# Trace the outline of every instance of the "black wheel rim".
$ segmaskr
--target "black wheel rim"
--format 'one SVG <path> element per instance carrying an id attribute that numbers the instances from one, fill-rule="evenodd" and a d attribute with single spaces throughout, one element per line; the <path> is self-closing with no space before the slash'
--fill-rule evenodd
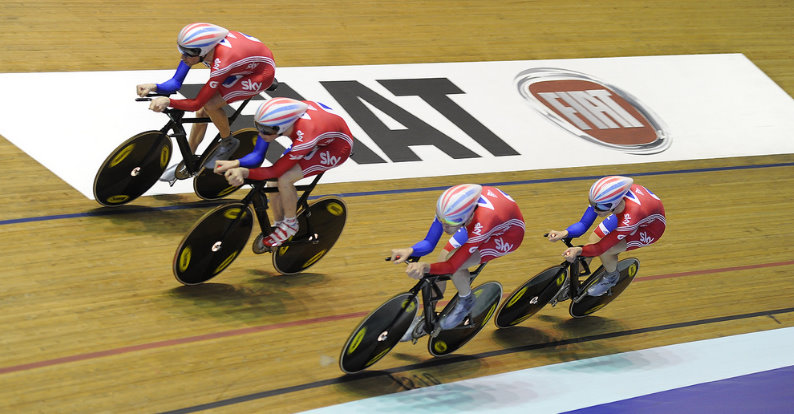
<path id="1" fill-rule="evenodd" d="M 580 318 L 590 315 L 603 308 L 623 292 L 633 280 L 637 273 L 639 268 L 639 261 L 635 258 L 629 258 L 619 261 L 617 269 L 621 273 L 617 284 L 611 288 L 611 295 L 607 294 L 597 297 L 586 295 L 578 302 L 572 302 L 569 308 L 570 315 L 576 318 Z"/>
<path id="2" fill-rule="evenodd" d="M 244 248 L 250 235 L 253 224 L 253 218 L 251 212 L 241 203 L 233 203 L 218 207 L 204 215 L 193 227 L 184 238 L 177 249 L 174 259 L 173 268 L 174 274 L 178 281 L 186 285 L 193 285 L 207 281 L 227 268 Z"/>
<path id="3" fill-rule="evenodd" d="M 317 243 L 300 241 L 306 240 L 311 236 L 308 231 L 307 218 L 307 211 L 302 211 L 298 214 L 299 232 L 289 240 L 299 242 L 293 243 L 287 242 L 273 251 L 273 266 L 279 272 L 286 275 L 299 273 L 314 265 L 329 252 L 338 239 L 344 227 L 346 220 L 346 206 L 340 198 L 328 197 L 319 200 L 309 206 L 309 210 L 311 214 L 312 230 L 319 236 Z"/>
<path id="4" fill-rule="evenodd" d="M 150 189 L 156 182 L 167 166 L 172 154 L 172 145 L 170 140 L 164 135 L 158 131 L 148 131 L 139 134 L 127 140 L 118 147 L 108 156 L 99 169 L 95 177 L 93 190 L 96 201 L 104 206 L 116 206 L 125 204 L 137 198 Z"/>
<path id="5" fill-rule="evenodd" d="M 208 200 L 215 200 L 230 195 L 236 191 L 241 187 L 229 185 L 227 181 L 223 175 L 215 174 L 212 169 L 201 168 L 200 172 L 195 177 L 193 181 L 194 192 L 203 199 Z M 240 141 L 239 147 L 229 159 L 239 159 L 253 151 L 258 133 L 255 129 L 250 129 L 239 130 L 232 135 Z"/>
<path id="6" fill-rule="evenodd" d="M 431 354 L 435 356 L 443 356 L 455 351 L 464 345 L 480 332 L 494 314 L 495 313 L 502 295 L 502 286 L 497 282 L 487 282 L 471 290 L 473 294 L 477 295 L 476 301 L 470 313 L 469 328 L 457 328 L 440 332 L 438 336 L 428 341 L 428 349 Z M 444 315 L 449 312 L 457 301 L 457 295 L 450 302 L 441 314 Z"/>
<path id="7" fill-rule="evenodd" d="M 495 320 L 496 325 L 501 328 L 514 326 L 522 322 L 536 313 L 541 309 L 553 298 L 564 282 L 567 271 L 558 265 L 547 269 L 541 272 L 514 291 L 503 304 L 499 311 Z"/>
<path id="8" fill-rule="evenodd" d="M 350 336 L 343 347 L 340 357 L 340 367 L 343 372 L 350 373 L 355 373 L 365 369 L 382 359 L 399 341 L 408 329 L 418 310 L 418 301 L 415 295 L 404 293 L 393 297 L 363 319 Z"/>

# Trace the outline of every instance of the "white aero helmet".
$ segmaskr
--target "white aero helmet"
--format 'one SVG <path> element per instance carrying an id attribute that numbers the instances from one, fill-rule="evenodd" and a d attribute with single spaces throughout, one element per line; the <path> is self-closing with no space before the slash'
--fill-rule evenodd
<path id="1" fill-rule="evenodd" d="M 437 201 L 436 212 L 436 216 L 441 222 L 451 226 L 458 226 L 463 224 L 472 216 L 480 197 L 482 190 L 482 186 L 475 184 L 464 184 L 454 186 L 444 191 Z"/>
<path id="2" fill-rule="evenodd" d="M 186 26 L 180 31 L 177 41 L 179 50 L 183 55 L 191 57 L 202 56 L 206 56 L 220 42 L 228 35 L 229 31 L 226 29 L 216 25 L 208 23 L 193 23 Z"/>
<path id="3" fill-rule="evenodd" d="M 603 211 L 610 211 L 617 207 L 620 202 L 630 189 L 633 183 L 633 179 L 628 177 L 620 176 L 607 176 L 596 181 L 591 187 L 589 194 L 589 202 L 596 210 Z"/>
<path id="4" fill-rule="evenodd" d="M 269 100 L 262 104 L 257 110 L 254 117 L 256 127 L 263 135 L 270 135 L 274 133 L 282 133 L 295 123 L 308 109 L 308 104 L 291 98 L 278 97 Z"/>

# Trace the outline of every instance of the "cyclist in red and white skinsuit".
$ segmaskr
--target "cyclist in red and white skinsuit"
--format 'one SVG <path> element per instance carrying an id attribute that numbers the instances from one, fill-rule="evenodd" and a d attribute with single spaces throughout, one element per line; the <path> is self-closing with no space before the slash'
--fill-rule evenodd
<path id="1" fill-rule="evenodd" d="M 137 92 L 141 97 L 151 92 L 172 93 L 180 88 L 190 67 L 200 62 L 210 67 L 210 78 L 201 89 L 195 99 L 171 99 L 167 97 L 157 97 L 150 102 L 150 109 L 159 113 L 167 107 L 189 111 L 197 111 L 196 115 L 200 117 L 209 117 L 217 128 L 222 139 L 220 148 L 204 166 L 208 168 L 214 168 L 216 159 L 227 159 L 240 143 L 234 138 L 229 139 L 231 134 L 228 118 L 223 109 L 226 104 L 237 101 L 247 99 L 267 89 L 274 82 L 275 64 L 272 53 L 269 48 L 256 38 L 234 31 L 229 31 L 218 26 L 206 23 L 194 23 L 183 28 L 178 37 L 178 47 L 182 54 L 182 59 L 174 78 L 161 84 L 143 84 L 137 86 Z M 203 139 L 207 128 L 206 124 L 197 124 L 191 129 L 188 142 L 194 154 Z M 173 181 L 173 167 L 167 170 L 162 179 L 164 181 Z"/>
<path id="2" fill-rule="evenodd" d="M 240 159 L 224 161 L 218 161 L 214 171 L 219 174 L 224 174 L 230 185 L 241 186 L 246 178 L 257 180 L 277 179 L 278 193 L 270 197 L 270 203 L 275 221 L 275 230 L 261 242 L 265 246 L 272 247 L 280 245 L 298 231 L 297 210 L 297 194 L 295 183 L 300 179 L 318 174 L 341 165 L 349 158 L 353 145 L 353 136 L 343 118 L 333 112 L 331 108 L 321 103 L 310 101 L 300 101 L 281 97 L 271 99 L 260 106 L 255 115 L 255 124 L 259 132 L 254 152 Z M 292 140 L 292 146 L 270 167 L 246 168 L 241 166 L 261 164 L 269 143 L 282 135 Z M 264 251 L 263 246 L 254 245 L 258 251 Z"/>
<path id="3" fill-rule="evenodd" d="M 432 253 L 443 232 L 453 235 L 445 247 L 440 262 L 435 263 L 419 262 L 409 263 L 406 272 L 412 278 L 419 279 L 426 274 L 452 274 L 451 280 L 458 291 L 459 299 L 456 305 L 440 323 L 442 329 L 451 329 L 464 320 L 474 304 L 475 298 L 471 293 L 469 268 L 505 255 L 517 249 L 523 241 L 525 226 L 522 213 L 513 199 L 498 188 L 473 184 L 465 184 L 451 187 L 444 192 L 437 201 L 436 216 L 425 239 L 408 248 L 392 249 L 391 260 L 397 263 L 404 263 L 410 256 L 419 257 Z M 421 324 L 421 317 L 416 317 L 401 341 L 407 341 L 415 339 L 424 334 L 414 335 L 414 328 Z M 438 284 L 443 293 L 446 284 L 442 282 Z"/>
<path id="4" fill-rule="evenodd" d="M 617 283 L 619 276 L 617 266 L 619 253 L 647 246 L 656 242 L 664 233 L 666 226 L 665 210 L 660 199 L 647 188 L 633 183 L 633 178 L 618 176 L 608 176 L 596 181 L 591 188 L 589 195 L 590 205 L 579 222 L 573 224 L 563 231 L 550 231 L 547 238 L 551 241 L 556 241 L 566 237 L 578 237 L 585 233 L 592 225 L 597 217 L 606 217 L 591 235 L 590 244 L 568 248 L 562 255 L 571 263 L 577 256 L 592 257 L 599 256 L 606 272 L 599 282 L 587 289 L 590 296 L 601 296 Z"/>

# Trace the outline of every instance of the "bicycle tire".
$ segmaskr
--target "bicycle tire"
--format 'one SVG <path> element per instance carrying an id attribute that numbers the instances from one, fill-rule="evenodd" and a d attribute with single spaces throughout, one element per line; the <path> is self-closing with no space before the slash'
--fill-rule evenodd
<path id="1" fill-rule="evenodd" d="M 497 308 L 503 292 L 501 284 L 494 281 L 482 283 L 471 291 L 477 298 L 468 318 L 469 326 L 460 326 L 447 330 L 443 330 L 435 337 L 431 336 L 428 342 L 428 350 L 431 355 L 438 356 L 447 355 L 459 349 L 476 336 L 493 316 Z M 458 297 L 457 293 L 440 314 L 439 318 L 444 316 L 457 304 Z M 466 324 L 466 318 L 462 323 Z"/>
<path id="2" fill-rule="evenodd" d="M 123 142 L 105 159 L 96 173 L 93 185 L 94 198 L 100 205 L 112 207 L 125 204 L 139 197 L 147 191 L 155 184 L 166 168 L 172 154 L 172 144 L 166 135 L 159 131 L 152 130 L 139 133 Z"/>
<path id="3" fill-rule="evenodd" d="M 344 372 L 350 374 L 359 372 L 371 366 L 380 360 L 394 347 L 409 328 L 419 308 L 416 295 L 406 292 L 392 297 L 366 316 L 352 332 L 342 349 L 339 360 L 340 369 Z"/>
<path id="4" fill-rule="evenodd" d="M 250 236 L 253 225 L 253 215 L 246 205 L 238 202 L 219 206 L 203 215 L 192 227 L 183 238 L 176 251 L 173 262 L 173 272 L 177 280 L 184 285 L 196 285 L 207 281 L 226 269 L 234 260 L 244 248 Z"/>
<path id="5" fill-rule="evenodd" d="M 235 186 L 229 185 L 225 177 L 222 175 L 214 173 L 212 169 L 204 168 L 202 164 L 200 171 L 193 179 L 193 186 L 195 194 L 199 197 L 205 200 L 214 200 L 222 198 L 231 194 L 238 190 L 241 186 Z M 247 128 L 236 131 L 232 135 L 240 141 L 240 145 L 230 157 L 230 159 L 239 159 L 252 152 L 256 143 L 258 132 L 255 128 Z"/>
<path id="6" fill-rule="evenodd" d="M 558 292 L 565 280 L 568 270 L 561 265 L 556 265 L 542 271 L 515 290 L 511 294 L 503 303 L 497 314 L 495 321 L 496 327 L 505 328 L 517 325 L 532 316 L 544 307 L 554 296 Z"/>
<path id="7" fill-rule="evenodd" d="M 324 197 L 309 205 L 308 210 L 303 209 L 298 213 L 299 229 L 297 233 L 281 246 L 273 249 L 272 259 L 273 267 L 281 274 L 290 275 L 302 272 L 314 265 L 329 252 L 338 239 L 345 226 L 347 209 L 343 200 L 336 197 Z M 311 235 L 308 234 L 308 220 L 311 215 L 312 231 L 318 236 L 316 242 L 310 241 L 303 241 L 292 243 L 290 241 L 308 240 Z"/>
<path id="8" fill-rule="evenodd" d="M 571 301 L 569 309 L 569 314 L 575 318 L 580 318 L 588 316 L 603 308 L 623 292 L 633 280 L 639 269 L 639 260 L 635 258 L 627 258 L 618 262 L 617 268 L 620 273 L 619 279 L 616 285 L 611 288 L 611 294 L 606 294 L 597 297 L 593 296 L 585 295 L 578 301 Z M 599 267 L 593 274 L 602 271 L 603 267 Z"/>

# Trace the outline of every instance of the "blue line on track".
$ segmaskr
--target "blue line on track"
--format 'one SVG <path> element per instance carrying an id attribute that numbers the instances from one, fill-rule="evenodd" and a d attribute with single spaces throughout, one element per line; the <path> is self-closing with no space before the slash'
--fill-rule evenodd
<path id="1" fill-rule="evenodd" d="M 225 203 L 230 200 L 218 200 L 220 201 L 195 203 L 166 207 L 110 208 L 87 212 L 1 220 L 0 225 L 4 225 L 75 218 L 141 213 L 153 211 L 164 211 L 211 207 Z M 781 163 L 719 167 L 695 169 L 687 169 L 663 171 L 632 173 L 631 177 L 697 173 L 783 167 L 794 167 L 794 162 L 787 163 Z M 513 181 L 483 183 L 484 185 L 497 186 L 524 185 L 557 182 L 591 180 L 603 177 L 600 175 L 583 176 Z M 334 194 L 343 197 L 355 197 L 388 194 L 413 193 L 417 192 L 438 191 L 446 188 L 449 186 L 436 186 L 419 188 L 342 193 Z M 315 199 L 321 196 L 313 196 L 309 199 Z"/>

